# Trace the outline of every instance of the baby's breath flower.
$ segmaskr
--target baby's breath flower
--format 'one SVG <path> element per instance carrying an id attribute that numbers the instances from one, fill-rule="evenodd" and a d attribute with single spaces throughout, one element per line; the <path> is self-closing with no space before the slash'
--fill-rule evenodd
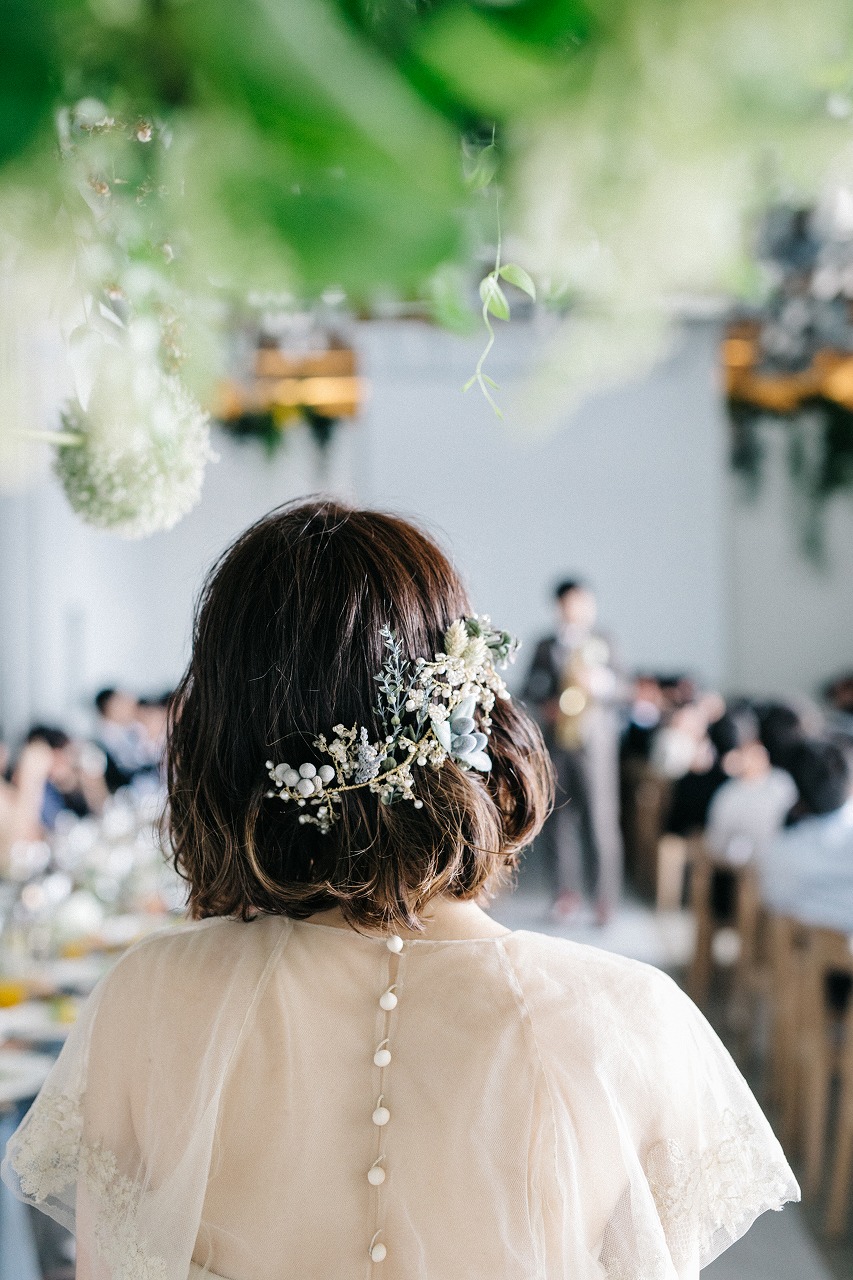
<path id="1" fill-rule="evenodd" d="M 208 418 L 177 377 L 156 373 L 153 384 L 135 404 L 130 396 L 122 405 L 111 405 L 93 395 L 88 412 L 76 401 L 67 405 L 62 415 L 63 427 L 76 441 L 58 447 L 54 468 L 72 508 L 94 527 L 110 530 L 126 538 L 137 538 L 171 528 L 199 502 L 206 465 L 211 456 Z"/>

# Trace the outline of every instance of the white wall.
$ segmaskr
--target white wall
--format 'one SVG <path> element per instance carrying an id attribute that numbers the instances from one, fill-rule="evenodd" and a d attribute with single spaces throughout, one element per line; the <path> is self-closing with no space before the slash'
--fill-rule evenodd
<path id="1" fill-rule="evenodd" d="M 555 433 L 543 439 L 520 438 L 500 422 L 476 390 L 460 395 L 481 346 L 413 325 L 403 330 L 378 325 L 367 328 L 361 340 L 374 390 L 366 416 L 367 450 L 358 490 L 365 501 L 425 516 L 453 551 L 471 587 L 477 607 L 528 639 L 551 624 L 550 590 L 558 578 L 579 572 L 599 591 L 602 618 L 629 666 L 695 671 L 715 683 L 723 679 L 725 667 L 724 534 L 725 487 L 724 442 L 715 395 L 717 339 L 713 326 L 689 326 L 676 340 L 672 354 L 649 376 L 591 399 Z M 533 333 L 501 329 L 491 372 L 503 387 L 498 398 L 510 405 L 536 344 Z"/>
<path id="2" fill-rule="evenodd" d="M 37 717 L 67 717 L 100 685 L 119 681 L 145 692 L 174 684 L 186 658 L 193 601 L 208 565 L 239 530 L 270 508 L 294 496 L 322 490 L 419 517 L 449 546 L 471 587 L 476 606 L 529 640 L 550 623 L 550 587 L 565 572 L 586 574 L 600 592 L 602 616 L 629 666 L 693 671 L 709 681 L 747 690 L 803 688 L 848 661 L 853 585 L 847 566 L 853 543 L 853 513 L 842 503 L 833 514 L 831 576 L 821 579 L 798 558 L 789 534 L 779 476 L 756 509 L 734 505 L 725 462 L 726 432 L 717 396 L 717 333 L 713 324 L 685 326 L 668 357 L 648 376 L 589 400 L 552 436 L 526 440 L 497 419 L 476 391 L 460 394 L 480 346 L 417 324 L 362 325 L 356 336 L 372 391 L 362 422 L 341 431 L 323 475 L 312 442 L 296 433 L 287 452 L 270 464 L 258 449 L 219 437 L 220 462 L 210 468 L 201 506 L 171 532 L 135 543 L 92 531 L 73 516 L 53 482 L 0 502 L 0 717 L 10 731 Z M 502 327 L 489 371 L 503 385 L 501 400 L 510 406 L 538 343 L 534 327 Z"/>

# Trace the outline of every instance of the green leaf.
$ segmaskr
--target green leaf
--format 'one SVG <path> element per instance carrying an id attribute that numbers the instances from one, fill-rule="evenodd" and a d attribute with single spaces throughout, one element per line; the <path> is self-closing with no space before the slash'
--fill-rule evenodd
<path id="1" fill-rule="evenodd" d="M 470 189 L 476 191 L 482 190 L 489 186 L 497 174 L 499 163 L 499 156 L 495 144 L 491 143 L 478 151 L 470 164 L 465 166 L 465 180 Z"/>
<path id="2" fill-rule="evenodd" d="M 523 291 L 535 301 L 536 297 L 536 287 L 529 273 L 523 268 L 515 264 L 509 263 L 500 267 L 499 273 L 502 278 Z"/>
<path id="3" fill-rule="evenodd" d="M 479 288 L 480 296 L 488 312 L 503 320 L 510 320 L 510 308 L 505 295 L 493 273 L 491 273 L 481 281 Z"/>

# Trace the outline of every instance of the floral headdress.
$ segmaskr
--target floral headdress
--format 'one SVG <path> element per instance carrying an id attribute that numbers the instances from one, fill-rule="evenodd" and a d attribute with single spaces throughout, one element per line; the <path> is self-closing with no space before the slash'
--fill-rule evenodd
<path id="1" fill-rule="evenodd" d="M 314 741 L 314 748 L 333 762 L 320 765 L 265 762 L 273 787 L 266 794 L 304 809 L 298 822 L 313 824 L 326 834 L 337 819 L 343 793 L 368 787 L 386 806 L 406 799 L 421 809 L 423 802 L 415 796 L 413 766 L 439 768 L 450 758 L 463 768 L 487 773 L 493 764 L 486 749 L 491 729 L 490 715 L 496 700 L 510 697 L 498 670 L 514 658 L 519 643 L 507 632 L 495 630 L 485 615 L 454 620 L 444 635 L 444 651 L 436 653 L 432 662 L 420 657 L 414 663 L 404 655 L 396 635 L 386 625 L 381 631 L 387 653 L 380 673 L 374 677 L 380 689 L 376 712 L 383 736 L 372 743 L 366 727 L 335 725 L 331 742 L 323 734 Z M 478 707 L 481 713 L 479 727 L 476 718 Z"/>

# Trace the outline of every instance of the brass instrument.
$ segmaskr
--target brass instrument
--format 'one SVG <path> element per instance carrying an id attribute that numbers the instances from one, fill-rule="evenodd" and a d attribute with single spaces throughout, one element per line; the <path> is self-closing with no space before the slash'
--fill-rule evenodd
<path id="1" fill-rule="evenodd" d="M 575 751 L 584 745 L 587 716 L 594 699 L 589 691 L 592 683 L 590 677 L 594 669 L 606 666 L 609 659 L 609 649 L 605 641 L 598 637 L 592 636 L 571 650 L 562 673 L 558 703 L 558 716 L 555 728 L 555 740 L 562 750 Z"/>

